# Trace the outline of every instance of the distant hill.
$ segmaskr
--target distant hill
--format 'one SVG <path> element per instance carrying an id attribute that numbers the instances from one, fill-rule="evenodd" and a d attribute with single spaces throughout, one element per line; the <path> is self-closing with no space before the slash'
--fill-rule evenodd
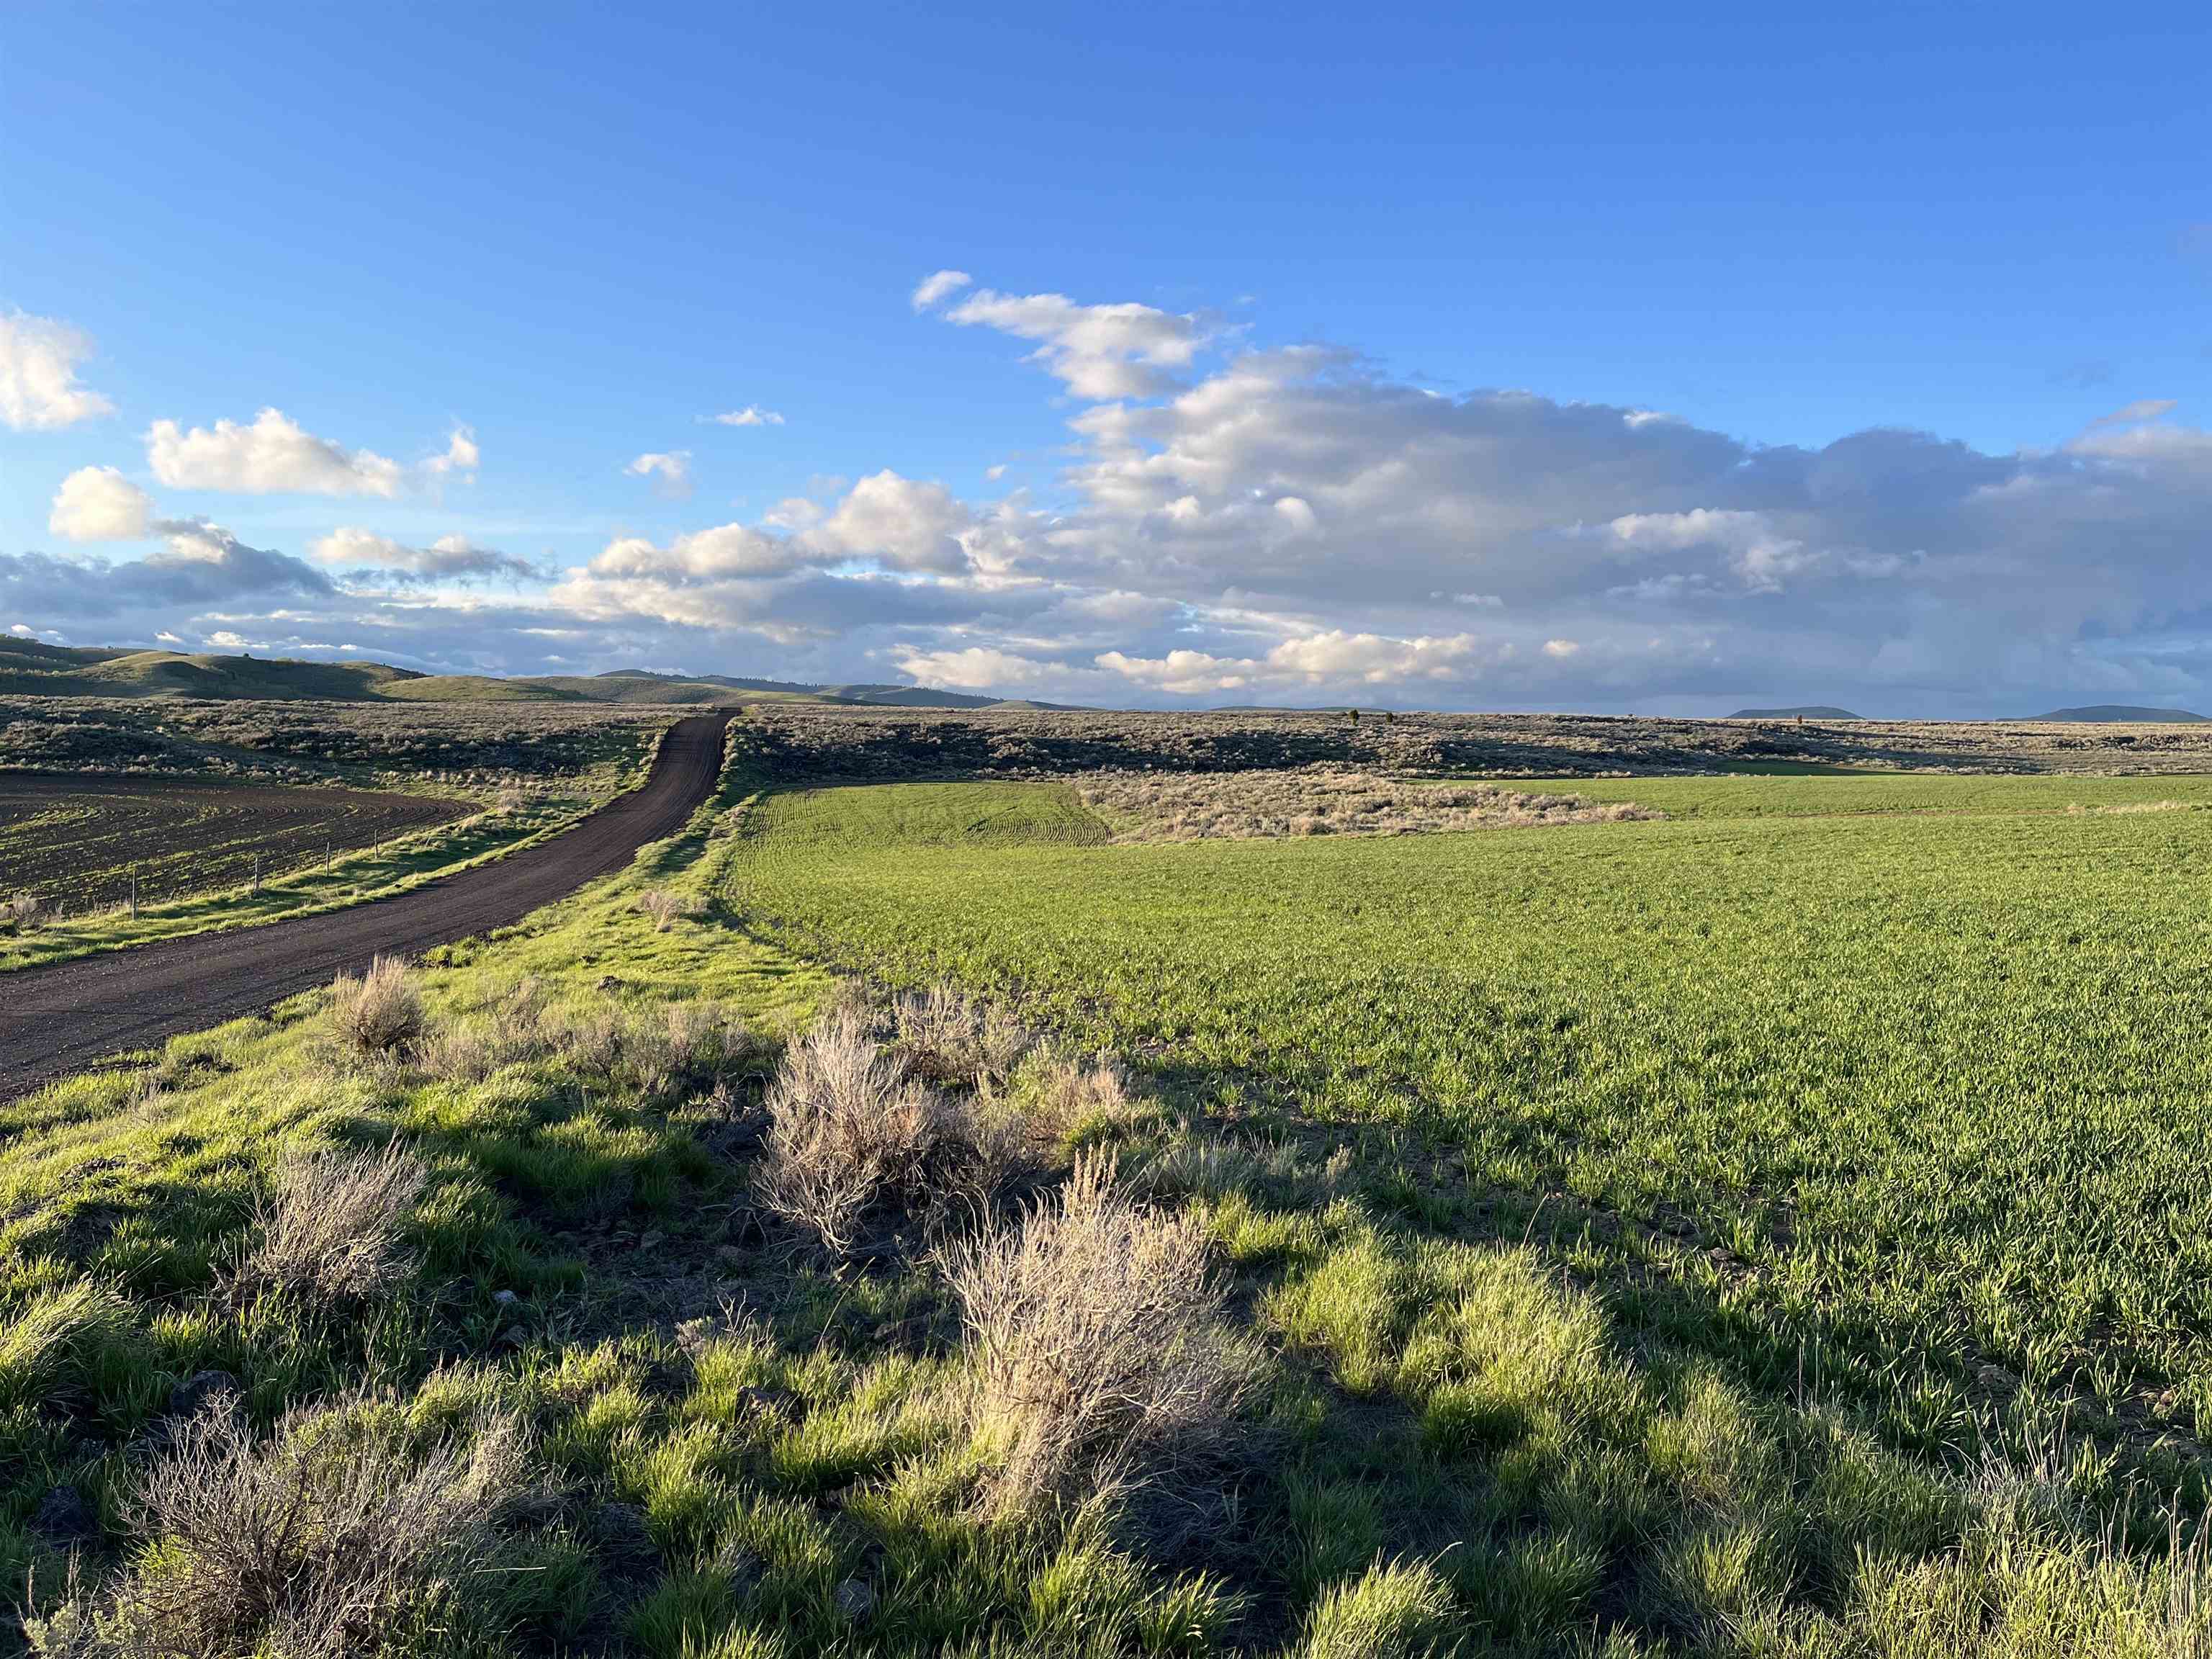
<path id="1" fill-rule="evenodd" d="M 1851 711 L 1832 705 L 1805 705 L 1791 707 L 1742 708 L 1734 712 L 1728 719 L 1788 719 L 1857 720 L 1863 718 Z"/>
<path id="2" fill-rule="evenodd" d="M 592 702 L 708 705 L 776 702 L 953 708 L 1052 707 L 909 686 L 862 684 L 830 686 L 713 675 L 681 676 L 627 669 L 589 676 L 504 677 L 428 674 L 387 665 L 57 646 L 37 641 L 0 637 L 0 695 L 117 698 L 172 696 L 211 699 L 507 702 Z"/>
<path id="3" fill-rule="evenodd" d="M 2032 718 L 2041 722 L 2087 723 L 2203 723 L 2209 717 L 2185 709 L 2127 705 L 2094 705 L 2059 709 Z"/>

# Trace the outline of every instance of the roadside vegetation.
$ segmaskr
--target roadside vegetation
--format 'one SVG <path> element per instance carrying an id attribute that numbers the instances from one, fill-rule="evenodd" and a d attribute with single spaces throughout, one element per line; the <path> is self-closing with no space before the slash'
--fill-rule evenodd
<path id="1" fill-rule="evenodd" d="M 782 788 L 750 726 L 719 798 L 626 873 L 498 934 L 369 974 L 0 1109 L 0 1575 L 23 1589 L 27 1644 L 43 1655 L 1027 1655 L 1880 1656 L 2200 1656 L 2212 1641 L 2200 1431 L 2207 1189 L 2192 1158 L 2209 1058 L 2191 1036 L 2212 934 L 2192 909 L 2206 814 L 2088 811 L 2184 781 L 1960 780 L 1951 806 L 1812 811 L 1826 779 L 1767 780 L 1808 810 L 1757 817 L 1686 781 L 1667 817 L 1441 834 L 1120 844 L 1068 782 Z"/>

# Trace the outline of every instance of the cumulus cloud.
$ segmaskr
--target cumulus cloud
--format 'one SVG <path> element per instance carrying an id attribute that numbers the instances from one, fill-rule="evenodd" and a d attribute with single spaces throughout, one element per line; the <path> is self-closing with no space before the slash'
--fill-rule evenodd
<path id="1" fill-rule="evenodd" d="M 656 492 L 671 499 L 681 499 L 691 494 L 690 451 L 641 453 L 623 469 L 627 476 L 653 480 Z"/>
<path id="2" fill-rule="evenodd" d="M 1819 447 L 1765 445 L 1652 410 L 1492 389 L 1448 394 L 1391 377 L 1352 350 L 1324 345 L 1255 347 L 1194 314 L 982 289 L 946 277 L 919 307 L 947 322 L 1020 337 L 1072 396 L 1061 469 L 1037 501 L 1018 490 L 971 497 L 880 465 L 854 482 L 825 477 L 746 520 L 610 540 L 550 587 L 508 597 L 465 584 L 506 556 L 452 538 L 424 548 L 349 529 L 314 544 L 318 566 L 377 573 L 400 592 L 333 586 L 317 566 L 206 546 L 123 499 L 100 468 L 54 528 L 149 525 L 165 550 L 132 568 L 21 556 L 0 595 L 27 625 L 69 625 L 118 570 L 137 595 L 185 580 L 240 588 L 205 623 L 256 638 L 365 641 L 388 656 L 509 667 L 681 662 L 793 678 L 913 678 L 1075 702 L 1267 702 L 1641 708 L 1813 700 L 1927 713 L 1982 714 L 2071 702 L 2212 701 L 2206 525 L 2212 522 L 2212 438 L 2188 407 L 2144 397 L 2045 447 L 1996 454 L 1909 428 L 1859 431 Z M 687 455 L 641 455 L 629 471 L 660 486 L 690 477 Z"/>
<path id="3" fill-rule="evenodd" d="M 944 313 L 955 324 L 986 327 L 1040 343 L 1031 360 L 1041 362 L 1079 398 L 1092 400 L 1146 398 L 1163 394 L 1176 384 L 1176 372 L 1189 367 L 1207 337 L 1195 316 L 1176 314 L 1139 303 L 1079 304 L 1060 294 L 1009 295 L 984 288 Z"/>
<path id="4" fill-rule="evenodd" d="M 925 278 L 912 292 L 909 301 L 915 311 L 923 311 L 934 307 L 951 295 L 971 285 L 973 279 L 968 272 L 950 269 L 939 270 Z"/>
<path id="5" fill-rule="evenodd" d="M 0 420 L 15 431 L 55 429 L 112 411 L 112 402 L 77 381 L 76 366 L 93 354 L 93 342 L 83 331 L 58 320 L 18 311 L 0 314 Z"/>
<path id="6" fill-rule="evenodd" d="M 974 647 L 933 651 L 903 648 L 897 654 L 898 667 L 918 684 L 993 693 L 1017 690 L 1067 678 L 1071 671 L 1065 663 L 1036 661 L 1001 649 Z"/>
<path id="7" fill-rule="evenodd" d="M 290 555 L 247 545 L 223 527 L 200 520 L 158 521 L 149 527 L 165 541 L 161 550 L 142 560 L 116 562 L 96 559 L 65 559 L 36 552 L 0 556 L 0 611 L 44 619 L 94 620 L 247 599 L 260 601 L 326 597 L 334 592 L 328 579 Z"/>
<path id="8" fill-rule="evenodd" d="M 720 425 L 740 428 L 784 425 L 787 418 L 781 414 L 751 404 L 741 409 L 727 411 L 704 418 Z"/>
<path id="9" fill-rule="evenodd" d="M 392 497 L 399 493 L 405 473 L 398 463 L 365 449 L 355 450 L 308 433 L 273 407 L 262 409 L 250 424 L 220 419 L 210 428 L 182 428 L 175 420 L 157 420 L 145 435 L 148 459 L 159 482 L 170 488 L 252 494 L 294 493 Z M 475 447 L 470 441 L 466 451 L 472 459 Z"/>
<path id="10" fill-rule="evenodd" d="M 357 526 L 341 526 L 310 544 L 309 554 L 322 565 L 350 568 L 369 580 L 392 584 L 457 581 L 502 577 L 513 580 L 532 580 L 540 574 L 527 561 L 493 550 L 477 546 L 459 533 L 445 536 L 425 546 L 409 545 Z"/>
<path id="11" fill-rule="evenodd" d="M 435 478 L 452 475 L 471 479 L 479 465 L 480 450 L 472 428 L 465 425 L 457 425 L 451 434 L 446 452 L 423 463 L 423 471 Z"/>
<path id="12" fill-rule="evenodd" d="M 114 467 L 87 466 L 68 475 L 54 498 L 49 518 L 49 531 L 70 541 L 83 542 L 139 539 L 147 535 L 153 510 L 151 497 Z"/>
<path id="13" fill-rule="evenodd" d="M 1152 659 L 1110 650 L 1097 656 L 1097 665 L 1129 680 L 1182 696 L 1260 688 L 1275 691 L 1351 686 L 1395 685 L 1410 680 L 1449 678 L 1481 649 L 1472 635 L 1407 639 L 1334 629 L 1283 640 L 1262 656 L 1231 659 L 1186 648 Z"/>

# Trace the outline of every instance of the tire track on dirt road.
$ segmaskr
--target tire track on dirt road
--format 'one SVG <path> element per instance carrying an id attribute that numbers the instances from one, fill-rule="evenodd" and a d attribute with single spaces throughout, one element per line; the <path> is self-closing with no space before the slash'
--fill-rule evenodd
<path id="1" fill-rule="evenodd" d="M 666 732 L 647 782 L 550 840 L 484 866 L 344 909 L 217 933 L 183 937 L 0 975 L 0 1099 L 13 1097 L 121 1052 L 154 1047 L 171 1037 L 256 1012 L 347 971 L 360 971 L 379 955 L 410 955 L 507 925 L 628 864 L 641 847 L 674 833 L 711 793 L 719 776 L 727 712 L 681 719 Z"/>

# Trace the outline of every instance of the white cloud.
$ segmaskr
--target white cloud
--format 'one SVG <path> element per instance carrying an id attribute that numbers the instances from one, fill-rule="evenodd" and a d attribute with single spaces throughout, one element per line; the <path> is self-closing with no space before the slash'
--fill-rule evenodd
<path id="1" fill-rule="evenodd" d="M 742 409 L 725 412 L 704 418 L 721 425 L 739 428 L 785 425 L 786 420 L 782 414 L 750 404 Z"/>
<path id="2" fill-rule="evenodd" d="M 968 272 L 954 270 L 940 270 L 926 278 L 914 289 L 910 298 L 911 307 L 917 311 L 926 310 L 935 306 L 952 294 L 969 286 L 973 280 Z"/>
<path id="3" fill-rule="evenodd" d="M 998 648 L 967 647 L 963 649 L 934 651 L 903 650 L 897 656 L 899 668 L 919 684 L 984 691 L 1017 690 L 1034 686 L 1053 678 L 1064 678 L 1071 672 L 1065 663 L 1039 662 Z"/>
<path id="4" fill-rule="evenodd" d="M 942 483 L 914 482 L 886 470 L 857 482 L 839 507 L 810 533 L 814 545 L 830 552 L 879 560 L 899 569 L 956 571 L 965 568 L 969 556 L 962 538 L 973 524 L 972 514 Z"/>
<path id="5" fill-rule="evenodd" d="M 1060 294 L 1010 295 L 980 289 L 944 314 L 955 324 L 989 327 L 1041 344 L 1033 357 L 1065 382 L 1074 396 L 1092 401 L 1162 395 L 1176 385 L 1173 371 L 1188 368 L 1207 337 L 1196 319 L 1134 302 L 1081 305 Z"/>
<path id="6" fill-rule="evenodd" d="M 1227 658 L 1183 647 L 1152 659 L 1111 650 L 1097 655 L 1097 666 L 1133 681 L 1177 696 L 1201 696 L 1231 690 L 1302 691 L 1329 687 L 1399 686 L 1411 681 L 1446 678 L 1480 651 L 1480 644 L 1471 635 L 1406 639 L 1333 629 L 1281 641 L 1261 657 Z"/>
<path id="7" fill-rule="evenodd" d="M 1260 665 L 1253 659 L 1231 660 L 1194 649 L 1178 648 L 1156 659 L 1133 657 L 1117 650 L 1103 653 L 1095 659 L 1100 667 L 1149 688 L 1178 696 L 1199 696 L 1245 687 Z"/>
<path id="8" fill-rule="evenodd" d="M 398 495 L 404 476 L 400 464 L 367 450 L 349 450 L 337 442 L 310 434 L 275 408 L 264 408 L 250 425 L 219 419 L 212 428 L 182 428 L 173 420 L 157 420 L 146 434 L 147 456 L 159 482 L 170 488 L 254 494 L 294 493 L 391 497 Z"/>
<path id="9" fill-rule="evenodd" d="M 53 500 L 49 519 L 49 531 L 70 541 L 85 542 L 137 539 L 146 536 L 154 506 L 149 495 L 113 467 L 87 466 L 68 475 Z"/>
<path id="10" fill-rule="evenodd" d="M 2179 406 L 2174 399 L 2139 399 L 2097 418 L 2090 423 L 2092 427 L 2137 423 L 2161 419 Z"/>
<path id="11" fill-rule="evenodd" d="M 1762 513 L 1698 508 L 1684 513 L 1632 514 L 1614 518 L 1607 527 L 1624 549 L 1682 551 L 1704 546 L 1725 551 L 1735 574 L 1747 588 L 1763 592 L 1781 592 L 1789 578 L 1820 567 L 1824 556 L 1807 549 L 1802 540 L 1778 532 Z"/>
<path id="12" fill-rule="evenodd" d="M 655 490 L 665 496 L 679 499 L 691 494 L 690 451 L 641 453 L 623 469 L 627 476 L 655 480 Z"/>
<path id="13" fill-rule="evenodd" d="M 83 616 L 141 617 L 198 640 L 217 626 L 272 641 L 368 641 L 383 656 L 490 667 L 718 662 L 795 678 L 881 678 L 893 664 L 920 678 L 1064 700 L 1656 708 L 1799 700 L 1967 714 L 2089 701 L 2212 702 L 2211 435 L 2166 399 L 2132 402 L 2055 447 L 1994 454 L 1905 429 L 1861 431 L 1817 448 L 1764 445 L 1625 405 L 1562 402 L 1522 390 L 1443 394 L 1390 378 L 1352 350 L 1312 345 L 1250 349 L 1196 315 L 948 288 L 933 297 L 943 315 L 1022 337 L 1077 396 L 1046 505 L 1017 490 L 969 497 L 884 466 L 854 482 L 821 477 L 756 517 L 655 537 L 620 536 L 552 586 L 512 597 L 463 583 L 504 556 L 452 538 L 425 548 L 356 529 L 315 544 L 316 565 L 244 546 L 212 526 L 145 520 L 163 551 L 129 565 L 27 554 L 0 566 L 0 615 L 81 631 Z M 137 508 L 101 507 L 114 480 L 96 470 L 59 524 L 131 525 Z M 631 471 L 659 485 L 689 474 L 688 456 L 641 456 Z M 443 459 L 404 469 L 392 487 L 465 469 L 452 441 Z M 221 602 L 220 615 L 146 610 Z"/>
<path id="14" fill-rule="evenodd" d="M 533 578 L 539 574 L 526 562 L 501 552 L 476 545 L 462 534 L 448 534 L 423 547 L 406 544 L 358 526 L 342 526 L 309 544 L 310 556 L 323 565 L 362 570 L 390 582 L 465 580 L 479 577 Z"/>
<path id="15" fill-rule="evenodd" d="M 2130 404 L 2096 420 L 2068 446 L 2069 453 L 2120 461 L 2212 465 L 2212 432 L 2190 428 L 2166 419 L 2179 405 L 2172 399 L 2144 399 Z"/>
<path id="16" fill-rule="evenodd" d="M 93 343 L 84 332 L 60 321 L 18 311 L 0 315 L 0 422 L 18 431 L 60 428 L 113 410 L 111 401 L 78 383 L 76 366 L 93 354 Z"/>
<path id="17" fill-rule="evenodd" d="M 423 463 L 424 471 L 434 477 L 455 475 L 471 478 L 479 465 L 480 452 L 472 427 L 458 424 L 450 435 L 447 452 Z"/>

